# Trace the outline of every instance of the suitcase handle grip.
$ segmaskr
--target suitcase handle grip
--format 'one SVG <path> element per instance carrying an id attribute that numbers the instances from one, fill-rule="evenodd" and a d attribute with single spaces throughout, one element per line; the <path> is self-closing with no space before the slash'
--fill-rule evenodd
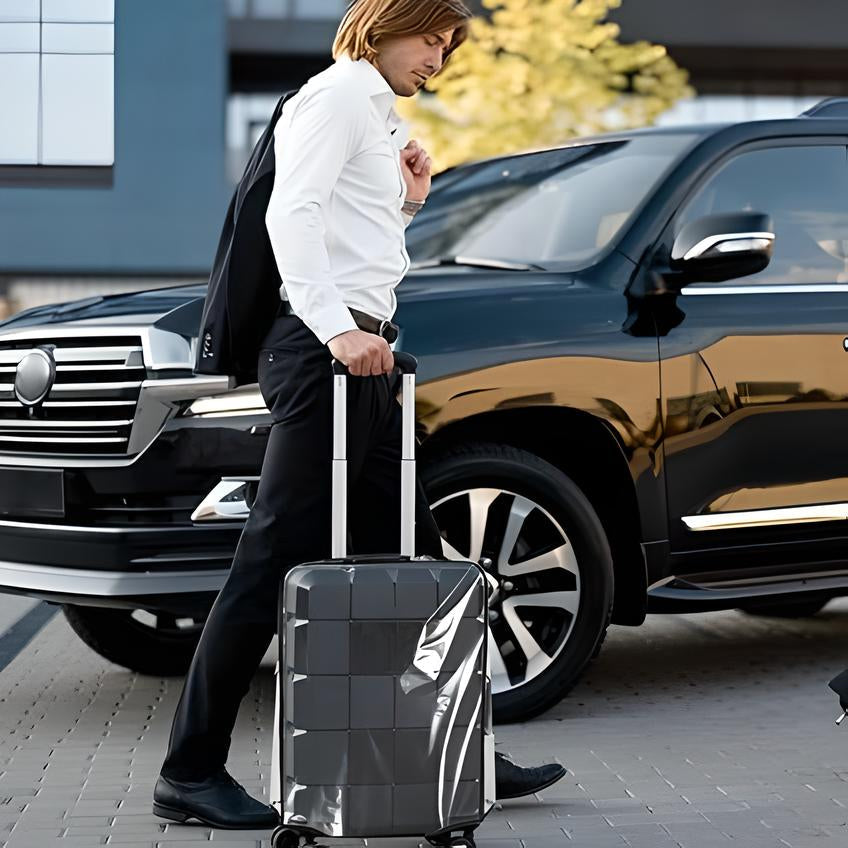
<path id="1" fill-rule="evenodd" d="M 418 362 L 414 356 L 405 352 L 398 351 L 393 353 L 394 359 L 395 367 L 400 368 L 401 374 L 414 374 L 417 372 Z M 340 375 L 350 376 L 348 368 L 345 364 L 334 358 L 332 362 L 333 374 Z"/>

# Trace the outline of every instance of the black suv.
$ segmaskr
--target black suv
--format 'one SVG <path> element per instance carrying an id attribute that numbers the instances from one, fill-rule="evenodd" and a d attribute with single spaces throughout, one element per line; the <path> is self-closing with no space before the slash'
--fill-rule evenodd
<path id="1" fill-rule="evenodd" d="M 649 611 L 691 611 L 738 607 L 757 614 L 810 615 L 848 588 L 848 233 L 848 101 L 830 99 L 797 119 L 625 132 L 576 141 L 559 148 L 483 161 L 445 171 L 407 235 L 414 268 L 398 289 L 399 348 L 420 359 L 418 396 L 419 466 L 449 556 L 491 559 L 500 590 L 490 612 L 496 714 L 500 721 L 527 718 L 561 699 L 599 648 L 609 621 L 637 626 Z M 0 325 L 0 510 L 0 588 L 61 603 L 74 630 L 94 649 L 119 664 L 149 674 L 181 673 L 188 665 L 203 619 L 225 575 L 255 488 L 271 419 L 257 388 L 192 374 L 204 286 L 189 286 L 31 309 Z"/>

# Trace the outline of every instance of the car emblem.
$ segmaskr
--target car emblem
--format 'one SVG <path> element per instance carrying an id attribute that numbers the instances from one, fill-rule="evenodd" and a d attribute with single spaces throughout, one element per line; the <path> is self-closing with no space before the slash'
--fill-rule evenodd
<path id="1" fill-rule="evenodd" d="M 39 347 L 32 350 L 23 357 L 18 363 L 15 375 L 14 388 L 15 395 L 21 404 L 28 407 L 36 407 L 47 397 L 55 381 L 56 375 L 56 364 L 52 352 L 48 349 Z"/>

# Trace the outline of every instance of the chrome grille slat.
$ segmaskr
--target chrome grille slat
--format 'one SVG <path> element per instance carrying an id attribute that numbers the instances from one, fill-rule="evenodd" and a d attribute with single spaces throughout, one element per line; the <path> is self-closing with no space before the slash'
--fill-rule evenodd
<path id="1" fill-rule="evenodd" d="M 120 389 L 139 388 L 142 381 L 123 381 L 119 382 L 87 383 L 56 383 L 51 390 L 50 396 L 59 391 L 63 392 L 78 391 L 82 392 L 99 391 L 110 391 Z"/>
<path id="2" fill-rule="evenodd" d="M 82 443 L 86 444 L 103 443 L 126 443 L 128 439 L 119 437 L 103 437 L 91 438 L 81 437 L 77 438 L 73 437 L 67 437 L 57 438 L 44 435 L 46 436 L 32 437 L 18 436 L 12 437 L 0 436 L 0 441 L 8 442 L 41 443 L 63 443 L 73 444 Z"/>
<path id="3" fill-rule="evenodd" d="M 134 353 L 142 354 L 142 346 L 113 347 L 85 347 L 57 348 L 52 352 L 57 363 L 102 361 L 103 362 L 113 361 L 118 366 L 123 365 L 129 355 Z M 0 364 L 5 365 L 9 364 L 16 365 L 28 353 L 31 348 L 24 349 L 0 350 Z M 38 346 L 38 341 L 34 339 L 32 347 Z"/>
<path id="4" fill-rule="evenodd" d="M 51 334 L 50 329 L 40 328 L 42 334 L 0 336 L 0 452 L 51 455 L 122 455 L 127 451 L 142 383 L 146 376 L 141 338 L 137 335 L 110 334 L 102 339 L 83 331 L 77 334 Z M 25 417 L 24 407 L 14 395 L 14 377 L 17 365 L 34 347 L 51 345 L 56 367 L 56 380 L 35 418 Z M 102 410 L 103 420 L 97 420 L 95 408 Z"/>
<path id="5" fill-rule="evenodd" d="M 113 364 L 81 365 L 83 364 L 57 364 L 57 373 L 72 371 L 113 371 L 117 373 L 123 373 L 127 371 L 139 371 L 143 373 L 145 369 L 141 366 L 124 366 Z"/>
<path id="6" fill-rule="evenodd" d="M 50 392 L 50 396 L 59 391 L 85 391 L 112 390 L 132 388 L 139 388 L 142 381 L 131 381 L 109 382 L 105 382 L 99 383 L 55 383 Z M 14 383 L 2 383 L 0 386 L 0 391 L 13 395 L 14 391 Z"/>
<path id="7" fill-rule="evenodd" d="M 133 406 L 138 402 L 135 400 L 102 400 L 80 401 L 45 401 L 41 407 L 65 408 L 99 406 L 103 407 L 110 406 Z M 11 408 L 20 409 L 22 405 L 17 401 L 0 401 L 0 408 Z"/>
<path id="8" fill-rule="evenodd" d="M 41 406 L 60 408 L 65 407 L 94 406 L 119 406 L 134 405 L 138 402 L 135 400 L 102 400 L 80 401 L 65 400 L 61 401 L 47 401 Z"/>
<path id="9" fill-rule="evenodd" d="M 89 372 L 112 371 L 119 374 L 122 374 L 127 371 L 137 371 L 144 372 L 143 366 L 126 366 L 116 363 L 108 364 L 86 365 L 78 364 L 57 364 L 56 368 L 57 373 L 78 371 L 81 372 Z M 7 373 L 14 374 L 17 368 L 17 365 L 4 365 L 0 367 L 0 373 Z"/>
<path id="10" fill-rule="evenodd" d="M 132 425 L 133 419 L 98 421 L 83 419 L 72 421 L 29 419 L 0 419 L 0 431 L 12 429 L 43 428 L 54 428 L 59 429 L 68 428 L 75 429 L 106 428 L 110 427 L 115 428 Z"/>

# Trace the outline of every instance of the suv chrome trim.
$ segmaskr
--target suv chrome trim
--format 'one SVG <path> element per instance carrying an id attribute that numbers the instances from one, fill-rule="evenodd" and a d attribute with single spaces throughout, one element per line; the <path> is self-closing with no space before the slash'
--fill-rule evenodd
<path id="1" fill-rule="evenodd" d="M 222 521 L 236 519 L 247 519 L 250 511 L 246 501 L 246 491 L 248 483 L 259 481 L 259 476 L 252 477 L 223 477 L 195 509 L 191 515 L 191 521 L 196 522 Z"/>
<path id="2" fill-rule="evenodd" d="M 85 383 L 72 383 L 54 384 L 50 391 L 51 395 L 60 392 L 84 391 L 87 392 L 110 391 L 129 388 L 137 388 L 142 385 L 142 381 L 123 381 L 107 382 Z M 7 387 L 12 384 L 0 384 L 0 391 L 12 391 Z"/>
<path id="3" fill-rule="evenodd" d="M 0 449 L 5 454 L 34 454 L 45 456 L 73 453 L 80 456 L 101 455 L 125 456 L 128 451 L 142 384 L 147 374 L 142 356 L 141 335 L 124 336 L 119 329 L 117 338 L 127 338 L 127 345 L 110 344 L 116 336 L 103 336 L 107 352 L 96 353 L 98 334 L 92 335 L 82 328 L 73 334 L 40 325 L 27 332 L 0 334 L 0 351 L 6 364 L 0 365 L 0 378 L 11 382 L 0 382 Z M 23 406 L 41 407 L 20 394 L 21 371 L 36 353 L 48 358 L 52 376 L 39 400 L 50 404 L 24 416 Z M 104 414 L 88 404 L 100 400 L 130 401 L 122 408 L 124 415 L 117 424 L 115 414 Z M 85 405 L 64 408 L 65 398 Z M 88 358 L 93 351 L 96 359 Z"/>
<path id="4" fill-rule="evenodd" d="M 114 370 L 116 363 L 111 363 L 107 364 L 79 365 L 70 364 L 57 365 L 57 371 L 103 371 Z M 128 366 L 123 362 L 123 367 L 130 369 L 140 369 L 143 365 L 132 366 Z"/>
<path id="5" fill-rule="evenodd" d="M 51 398 L 42 405 L 48 410 L 120 405 L 126 413 L 135 410 L 132 420 L 108 442 L 94 438 L 71 440 L 68 433 L 51 434 L 46 424 L 42 440 L 0 438 L 0 464 L 21 466 L 86 467 L 121 467 L 133 464 L 155 440 L 168 420 L 176 411 L 180 401 L 229 390 L 231 381 L 228 377 L 203 378 L 192 375 L 195 340 L 150 325 L 94 326 L 70 323 L 64 324 L 45 324 L 0 333 L 0 342 L 31 342 L 33 346 L 51 339 L 59 345 L 54 352 L 61 371 L 72 372 L 76 361 L 81 374 L 126 369 L 136 380 L 65 383 L 54 385 Z M 95 340 L 99 337 L 113 340 L 127 337 L 127 345 L 113 344 L 100 348 L 93 343 L 80 347 L 61 347 L 61 341 L 83 338 Z M 1 373 L 10 373 L 30 349 L 0 351 Z M 13 383 L 0 383 L 0 409 L 11 410 L 21 405 L 13 399 Z M 165 370 L 187 371 L 191 376 L 172 379 L 145 379 Z M 139 393 L 134 398 L 98 399 L 100 395 L 111 391 Z M 80 420 L 76 429 L 82 431 L 107 426 L 95 421 Z M 0 423 L 10 424 L 13 435 L 21 428 L 10 423 L 22 420 L 13 418 Z M 76 392 L 94 395 L 90 398 L 73 397 Z M 36 451 L 38 440 L 44 445 L 45 451 Z M 89 453 L 81 452 L 81 446 L 90 445 Z M 15 440 L 19 450 L 12 450 Z"/>
<path id="6" fill-rule="evenodd" d="M 78 359 L 108 360 L 114 362 L 125 362 L 132 353 L 142 354 L 142 347 L 138 346 L 119 347 L 115 346 L 105 346 L 101 348 L 95 347 L 86 348 L 82 347 L 71 349 Z M 0 352 L 0 364 L 14 368 L 27 352 L 26 350 L 9 350 Z M 54 354 L 57 363 L 73 361 L 69 349 L 58 349 Z M 11 338 L 12 334 L 3 334 L 1 338 Z M 42 332 L 37 335 L 43 335 L 48 334 Z M 49 327 L 49 325 L 38 325 L 44 327 Z M 119 332 L 114 335 L 121 335 Z"/>
<path id="7" fill-rule="evenodd" d="M 134 573 L 77 569 L 0 561 L 0 587 L 49 594 L 77 595 L 91 597 L 142 596 L 177 593 L 191 593 L 221 590 L 230 569 Z"/>
<path id="8" fill-rule="evenodd" d="M 848 284 L 837 284 L 782 284 L 723 286 L 719 284 L 703 284 L 688 286 L 681 289 L 681 294 L 685 296 L 731 294 L 770 294 L 793 293 L 848 293 Z"/>
<path id="9" fill-rule="evenodd" d="M 837 570 L 833 572 L 805 573 L 776 576 L 769 580 L 745 582 L 740 580 L 729 583 L 712 584 L 692 582 L 684 576 L 670 575 L 650 585 L 647 591 L 649 600 L 680 601 L 707 603 L 716 601 L 723 602 L 756 598 L 777 598 L 781 595 L 795 595 L 808 592 L 839 591 L 848 587 L 848 572 Z"/>
<path id="10" fill-rule="evenodd" d="M 755 231 L 753 232 L 745 232 L 714 234 L 706 237 L 686 251 L 682 257 L 684 261 L 701 257 L 711 248 L 723 242 L 744 241 L 755 239 L 759 239 L 773 242 L 775 238 L 775 233 L 766 231 Z M 675 259 L 679 258 L 672 253 L 672 258 Z"/>
<path id="11" fill-rule="evenodd" d="M 0 521 L 0 527 L 37 530 L 46 533 L 52 532 L 58 533 L 113 534 L 163 533 L 176 532 L 192 532 L 192 527 L 187 525 L 165 526 L 138 526 L 134 525 L 112 526 L 84 526 L 54 523 L 40 523 L 5 519 Z M 243 527 L 241 522 L 234 522 L 230 524 L 217 525 L 225 529 L 232 527 L 236 529 Z"/>
<path id="12" fill-rule="evenodd" d="M 193 369 L 192 341 L 184 337 L 148 324 L 134 325 L 93 326 L 83 324 L 37 324 L 25 329 L 0 332 L 0 340 L 24 341 L 41 337 L 66 338 L 81 337 L 119 337 L 124 336 L 140 338 L 144 364 L 148 370 L 172 370 L 176 369 L 189 370 Z M 138 345 L 125 348 L 113 346 L 105 349 L 111 352 L 127 350 L 124 360 L 133 352 L 138 350 Z M 11 357 L 11 352 L 6 352 L 9 360 L 2 360 L 5 364 L 16 361 Z M 85 352 L 89 348 L 79 348 Z M 57 357 L 57 362 L 63 360 Z"/>
<path id="13" fill-rule="evenodd" d="M 227 376 L 217 377 L 194 376 L 183 378 L 159 379 L 144 380 L 141 385 L 128 445 L 128 455 L 117 455 L 110 457 L 52 454 L 0 453 L 0 465 L 9 466 L 78 468 L 128 467 L 138 461 L 155 441 L 162 429 L 179 407 L 180 402 L 227 391 L 230 386 L 230 380 Z M 88 402 L 82 401 L 58 402 L 46 401 L 44 405 L 64 408 L 70 406 L 131 406 L 135 401 L 93 401 Z"/>
<path id="14" fill-rule="evenodd" d="M 122 444 L 126 442 L 126 439 L 122 437 L 62 437 L 41 435 L 43 436 L 0 436 L 0 442 L 44 444 Z"/>
<path id="15" fill-rule="evenodd" d="M 0 432 L 7 430 L 24 430 L 32 428 L 47 427 L 78 429 L 90 429 L 126 426 L 132 423 L 132 419 L 118 419 L 82 422 L 77 420 L 71 420 L 63 421 L 58 419 L 47 421 L 35 419 L 5 420 L 0 419 Z M 86 425 L 81 428 L 81 423 Z"/>
<path id="16" fill-rule="evenodd" d="M 848 503 L 836 503 L 832 504 L 792 507 L 689 516 L 685 516 L 681 519 L 690 530 L 697 531 L 740 529 L 754 527 L 843 520 L 848 519 Z"/>
<path id="17" fill-rule="evenodd" d="M 71 401 L 53 402 L 47 401 L 40 405 L 46 407 L 64 408 L 75 407 L 106 406 L 133 406 L 137 402 L 134 400 L 93 400 L 89 401 Z M 18 407 L 21 405 L 17 402 L 0 401 L 0 407 Z"/>

